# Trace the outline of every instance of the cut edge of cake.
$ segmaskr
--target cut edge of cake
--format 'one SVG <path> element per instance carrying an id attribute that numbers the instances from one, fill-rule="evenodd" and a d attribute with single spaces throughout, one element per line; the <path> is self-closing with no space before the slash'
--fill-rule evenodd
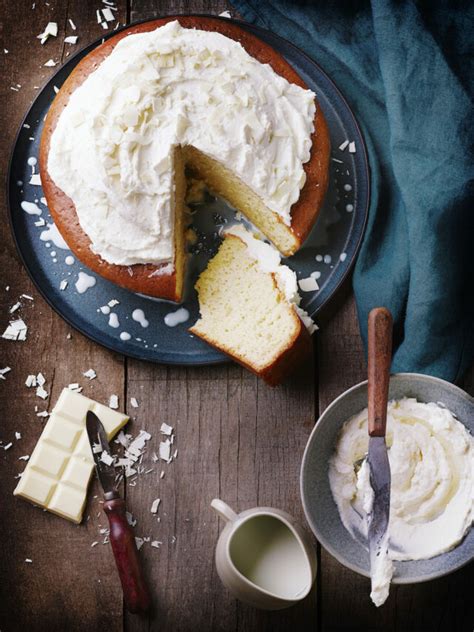
<path id="1" fill-rule="evenodd" d="M 257 193 L 242 181 L 240 177 L 218 161 L 192 146 L 188 145 L 183 148 L 186 164 L 206 185 L 210 190 L 224 198 L 228 203 L 239 211 L 267 237 L 283 255 L 289 256 L 295 253 L 301 244 L 296 234 L 283 221 L 281 216 L 266 206 Z"/>
<path id="2" fill-rule="evenodd" d="M 299 296 L 292 289 L 293 297 L 288 296 L 287 288 L 283 287 L 286 278 L 291 285 L 297 282 L 293 272 L 286 266 L 281 266 L 279 254 L 273 247 L 258 240 L 241 225 L 227 231 L 218 252 L 209 262 L 207 267 L 201 274 L 196 284 L 200 308 L 200 319 L 190 328 L 191 332 L 225 353 L 273 386 L 282 382 L 311 350 L 311 332 L 315 327 L 308 315 L 298 307 Z M 271 260 L 271 266 L 255 257 L 248 245 L 251 239 L 266 248 Z"/>

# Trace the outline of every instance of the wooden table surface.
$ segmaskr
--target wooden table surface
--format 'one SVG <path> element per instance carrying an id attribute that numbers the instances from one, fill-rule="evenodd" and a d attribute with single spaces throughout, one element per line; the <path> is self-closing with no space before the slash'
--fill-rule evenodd
<path id="1" fill-rule="evenodd" d="M 257 505 L 281 507 L 304 521 L 299 495 L 298 476 L 303 450 L 317 416 L 341 391 L 365 378 L 366 366 L 349 282 L 320 320 L 312 359 L 284 386 L 272 389 L 235 364 L 198 368 L 174 368 L 127 359 L 98 346 L 70 328 L 39 296 L 20 262 L 8 227 L 5 194 L 2 188 L 1 311 L 1 327 L 7 326 L 9 309 L 23 292 L 34 297 L 19 312 L 29 326 L 27 342 L 2 342 L 0 365 L 13 367 L 0 386 L 1 414 L 0 441 L 15 443 L 9 451 L 0 450 L 1 476 L 0 528 L 2 547 L 0 566 L 0 631 L 159 631 L 365 630 L 405 631 L 432 630 L 472 630 L 474 619 L 472 588 L 474 578 L 473 565 L 446 578 L 423 585 L 393 586 L 387 603 L 378 610 L 369 601 L 369 581 L 342 567 L 318 546 L 319 572 L 312 592 L 300 605 L 275 613 L 259 612 L 236 601 L 221 585 L 214 566 L 214 548 L 222 525 L 210 509 L 211 498 L 220 497 L 240 511 Z M 12 496 L 18 474 L 25 467 L 18 457 L 31 453 L 45 422 L 36 416 L 34 406 L 43 403 L 24 383 L 28 374 L 42 372 L 47 378 L 48 408 L 55 402 L 63 386 L 80 381 L 85 394 L 106 403 L 111 393 L 119 394 L 121 409 L 130 414 L 133 434 L 143 427 L 152 433 L 149 453 L 160 444 L 159 427 L 163 420 L 176 427 L 177 460 L 165 467 L 166 477 L 160 480 L 156 472 L 126 488 L 127 505 L 137 520 L 136 535 L 163 541 L 160 550 L 145 544 L 140 552 L 156 603 L 155 615 L 145 620 L 126 614 L 109 544 L 90 547 L 106 525 L 96 480 L 92 486 L 86 513 L 90 518 L 78 527 Z M 42 85 L 55 70 L 42 65 L 49 59 L 61 60 L 104 34 L 95 17 L 102 0 L 2 0 L 1 91 L 2 99 L 1 142 L 1 181 L 5 182 L 10 150 L 21 119 Z M 117 20 L 124 24 L 159 15 L 190 12 L 215 13 L 230 8 L 225 1 L 187 0 L 154 1 L 117 0 Z M 59 35 L 41 46 L 36 37 L 50 20 L 59 23 Z M 161 497 L 160 524 L 149 511 L 154 498 Z M 64 44 L 64 35 L 79 35 L 77 47 Z M 91 382 L 81 375 L 92 366 L 98 377 Z M 463 386 L 473 392 L 472 372 Z M 130 408 L 130 397 L 139 399 L 139 408 Z M 72 18 L 78 30 L 72 30 L 67 18 Z M 14 432 L 21 432 L 22 440 L 15 441 Z"/>

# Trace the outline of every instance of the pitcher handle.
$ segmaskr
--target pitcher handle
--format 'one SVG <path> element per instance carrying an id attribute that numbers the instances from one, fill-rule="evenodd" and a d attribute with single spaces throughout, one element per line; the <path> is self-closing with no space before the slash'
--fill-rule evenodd
<path id="1" fill-rule="evenodd" d="M 228 522 L 228 521 L 232 522 L 236 520 L 238 516 L 226 503 L 219 499 L 216 498 L 211 501 L 211 506 L 221 518 Z"/>

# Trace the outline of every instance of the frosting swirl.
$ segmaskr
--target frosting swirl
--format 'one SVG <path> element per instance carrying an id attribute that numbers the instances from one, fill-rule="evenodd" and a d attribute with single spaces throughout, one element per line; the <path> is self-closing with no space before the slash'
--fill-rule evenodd
<path id="1" fill-rule="evenodd" d="M 174 259 L 174 222 L 173 211 L 174 177 L 173 151 L 176 146 L 191 145 L 222 163 L 239 176 L 287 225 L 291 223 L 290 210 L 305 182 L 303 164 L 309 160 L 315 110 L 314 94 L 287 81 L 249 55 L 239 43 L 218 33 L 184 28 L 176 20 L 151 32 L 132 34 L 120 40 L 111 53 L 71 96 L 51 137 L 48 170 L 53 180 L 74 202 L 81 227 L 91 239 L 93 251 L 109 263 L 127 265 L 138 263 L 172 263 Z"/>
<path id="2" fill-rule="evenodd" d="M 450 411 L 434 403 L 421 403 L 412 398 L 389 402 L 387 420 L 387 442 L 391 474 L 391 498 L 389 528 L 389 560 L 378 569 L 378 577 L 372 577 L 372 598 L 378 606 L 387 598 L 391 575 L 391 560 L 416 560 L 427 559 L 452 549 L 460 542 L 472 524 L 474 513 L 474 440 L 464 425 L 455 419 Z M 341 431 L 335 454 L 330 461 L 329 474 L 330 486 L 344 526 L 357 539 L 367 539 L 367 515 L 371 509 L 373 496 L 367 463 L 364 459 L 360 468 L 354 465 L 366 456 L 368 448 L 367 413 L 366 409 L 346 422 Z"/>

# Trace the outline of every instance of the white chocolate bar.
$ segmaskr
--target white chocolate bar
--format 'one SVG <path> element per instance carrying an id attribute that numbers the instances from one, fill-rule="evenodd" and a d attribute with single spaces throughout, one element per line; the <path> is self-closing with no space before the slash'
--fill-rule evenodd
<path id="1" fill-rule="evenodd" d="M 80 394 L 64 388 L 29 460 L 14 493 L 51 512 L 77 523 L 81 522 L 87 495 L 87 490 L 94 463 L 85 425 L 87 411 L 91 410 L 97 414 L 105 429 L 109 440 L 128 422 L 128 417 Z"/>

